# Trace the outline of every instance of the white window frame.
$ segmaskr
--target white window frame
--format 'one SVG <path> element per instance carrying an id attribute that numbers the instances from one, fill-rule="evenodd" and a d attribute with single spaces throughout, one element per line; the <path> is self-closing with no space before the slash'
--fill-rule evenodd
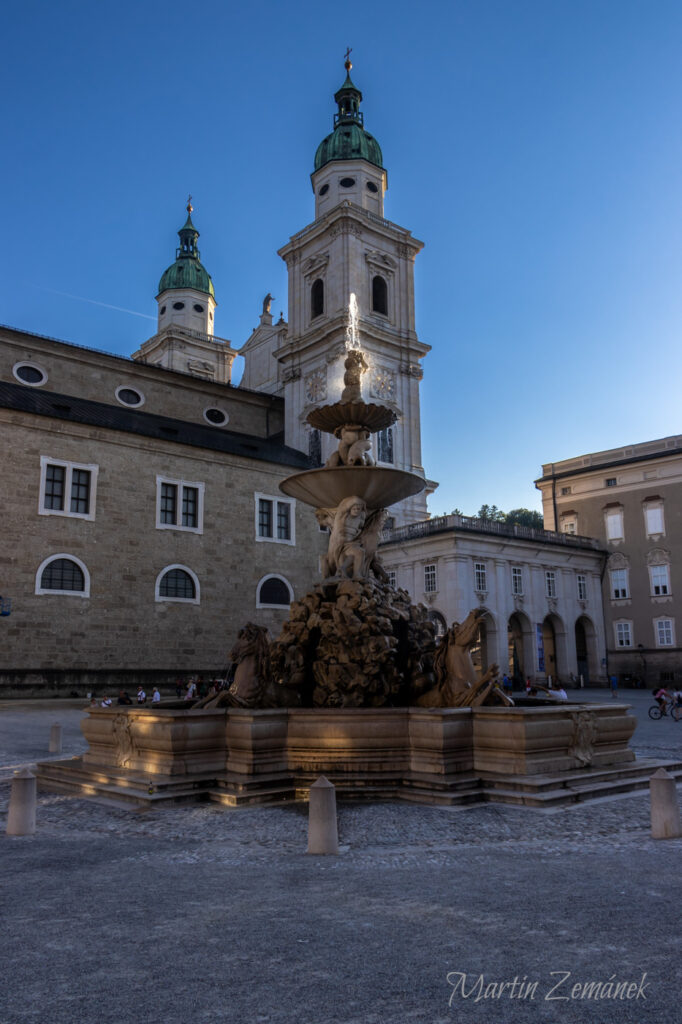
<path id="1" fill-rule="evenodd" d="M 661 500 L 656 502 L 645 503 L 644 507 L 645 533 L 648 538 L 656 538 L 665 536 L 665 522 L 663 504 Z M 649 519 L 650 514 L 660 516 L 660 529 L 651 529 L 651 525 Z"/>
<path id="2" fill-rule="evenodd" d="M 287 498 L 281 495 L 275 495 L 259 492 L 254 492 L 254 526 L 256 542 L 274 543 L 295 546 L 296 542 L 295 531 L 295 519 L 296 503 L 295 499 Z M 259 531 L 259 504 L 260 500 L 268 501 L 273 504 L 272 512 L 273 536 L 260 536 Z M 276 537 L 277 525 L 277 503 L 285 504 L 290 507 L 290 539 L 285 539 Z"/>
<path id="3" fill-rule="evenodd" d="M 669 597 L 672 593 L 671 582 L 670 565 L 665 563 L 649 566 L 650 589 L 652 597 Z M 666 579 L 665 583 L 654 583 L 654 573 L 665 572 Z M 656 586 L 666 588 L 659 593 L 656 593 Z"/>
<path id="4" fill-rule="evenodd" d="M 396 588 L 397 582 L 397 575 L 396 570 L 391 569 L 387 569 L 386 572 L 388 579 L 389 584 L 394 588 Z"/>
<path id="5" fill-rule="evenodd" d="M 35 595 L 61 596 L 84 598 L 90 598 L 90 574 L 85 563 L 76 556 L 70 553 L 62 553 L 64 552 L 51 555 L 44 559 L 37 570 L 35 582 Z M 59 559 L 65 559 L 73 562 L 80 568 L 83 573 L 84 579 L 84 588 L 82 591 L 45 589 L 41 587 L 40 583 L 44 569 L 46 568 L 48 564 Z"/>
<path id="6" fill-rule="evenodd" d="M 43 387 L 48 381 L 48 375 L 44 367 L 30 360 L 23 360 L 14 364 L 12 371 L 14 377 L 22 385 L 30 387 Z M 39 372 L 43 375 L 41 380 L 37 382 L 29 382 L 24 380 L 18 375 L 18 370 L 24 367 L 33 369 Z"/>
<path id="7" fill-rule="evenodd" d="M 200 604 L 200 584 L 196 573 L 186 565 L 177 563 L 173 563 L 165 566 L 157 576 L 155 584 L 155 603 L 165 603 Z M 175 569 L 179 569 L 185 571 L 192 579 L 195 586 L 195 597 L 191 598 L 169 597 L 160 595 L 160 587 L 161 581 L 166 573 Z"/>
<path id="8" fill-rule="evenodd" d="M 605 533 L 607 542 L 624 541 L 624 517 L 622 508 L 604 512 Z M 617 533 L 612 533 L 610 524 L 614 524 L 613 529 L 617 530 Z M 619 524 L 615 527 L 616 522 Z"/>
<path id="9" fill-rule="evenodd" d="M 610 590 L 611 600 L 624 600 L 630 598 L 629 577 L 629 572 L 627 568 L 621 567 L 609 570 L 610 576 Z"/>
<path id="10" fill-rule="evenodd" d="M 577 573 L 577 590 L 578 600 L 584 601 L 587 600 L 587 574 Z"/>
<path id="11" fill-rule="evenodd" d="M 294 591 L 288 579 L 280 574 L 272 573 L 263 576 L 258 582 L 256 588 L 256 609 L 277 609 L 282 610 L 288 608 L 294 599 Z M 287 586 L 289 593 L 289 602 L 285 605 L 261 602 L 260 597 L 260 591 L 262 584 L 271 579 L 277 579 L 281 581 Z"/>
<path id="12" fill-rule="evenodd" d="M 523 587 L 523 572 L 521 567 L 517 566 L 511 566 L 511 574 L 512 596 L 522 596 L 524 592 Z"/>
<path id="13" fill-rule="evenodd" d="M 41 455 L 40 460 L 41 471 L 38 514 L 48 516 L 53 515 L 90 521 L 95 520 L 98 469 L 98 465 L 73 462 Z M 44 507 L 45 498 L 47 470 L 48 466 L 58 466 L 65 469 L 64 503 L 65 509 L 48 509 Z M 70 505 L 73 470 L 86 471 L 90 473 L 90 500 L 88 513 L 71 512 L 66 506 Z"/>
<path id="14" fill-rule="evenodd" d="M 615 645 L 617 649 L 631 649 L 634 645 L 632 622 L 631 620 L 621 620 L 613 623 L 614 631 Z M 625 635 L 625 631 L 627 630 L 628 643 L 621 643 L 619 633 L 622 628 L 623 636 Z"/>
<path id="15" fill-rule="evenodd" d="M 654 620 L 654 634 L 656 646 L 660 648 L 669 647 L 673 647 L 676 645 L 675 640 L 675 628 L 674 619 L 670 617 L 661 617 Z M 669 641 L 661 640 L 661 627 L 664 627 L 664 632 L 666 632 L 665 628 L 666 624 L 669 628 L 667 631 L 670 637 Z"/>
<path id="16" fill-rule="evenodd" d="M 137 385 L 129 384 L 121 384 L 115 390 L 115 396 L 117 401 L 126 408 L 131 409 L 139 409 L 145 404 L 146 398 L 144 394 Z M 128 390 L 134 392 L 140 396 L 140 400 L 135 403 L 129 403 L 120 398 L 120 392 L 123 390 Z"/>
<path id="17" fill-rule="evenodd" d="M 481 594 L 486 594 L 488 591 L 487 576 L 487 566 L 486 562 L 474 561 L 474 592 Z"/>
<path id="18" fill-rule="evenodd" d="M 429 594 L 433 594 L 438 592 L 438 582 L 437 567 L 436 563 L 429 563 L 424 565 L 424 593 Z"/>
<path id="19" fill-rule="evenodd" d="M 156 530 L 170 530 L 203 534 L 204 503 L 205 483 L 185 480 L 156 475 Z M 181 524 L 182 514 L 183 488 L 192 488 L 197 490 L 197 527 L 185 526 Z M 176 497 L 176 523 L 161 523 L 161 508 L 162 488 L 164 484 L 175 486 L 177 490 Z"/>
<path id="20" fill-rule="evenodd" d="M 545 593 L 547 598 L 556 599 L 557 595 L 556 578 L 556 572 L 552 570 L 545 570 Z"/>

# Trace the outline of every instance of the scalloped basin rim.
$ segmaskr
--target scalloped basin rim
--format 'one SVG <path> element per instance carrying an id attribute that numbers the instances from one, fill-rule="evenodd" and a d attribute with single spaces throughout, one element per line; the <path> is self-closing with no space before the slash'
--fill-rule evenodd
<path id="1" fill-rule="evenodd" d="M 405 498 L 421 492 L 425 486 L 425 480 L 416 474 L 385 467 L 344 467 L 322 468 L 295 474 L 282 481 L 279 486 L 284 494 L 317 508 L 333 508 L 346 498 L 356 495 L 364 500 L 369 508 L 375 509 L 387 507 Z"/>

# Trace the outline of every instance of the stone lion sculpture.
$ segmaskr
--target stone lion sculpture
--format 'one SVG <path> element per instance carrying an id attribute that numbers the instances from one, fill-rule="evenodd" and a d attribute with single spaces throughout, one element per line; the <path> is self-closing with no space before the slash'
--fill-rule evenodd
<path id="1" fill-rule="evenodd" d="M 415 701 L 418 707 L 459 707 L 498 703 L 513 706 L 513 701 L 495 684 L 499 674 L 499 665 L 493 664 L 479 680 L 471 658 L 470 650 L 476 642 L 479 626 L 486 612 L 474 608 L 462 623 L 454 623 L 442 638 L 436 650 L 433 663 L 436 685 Z"/>

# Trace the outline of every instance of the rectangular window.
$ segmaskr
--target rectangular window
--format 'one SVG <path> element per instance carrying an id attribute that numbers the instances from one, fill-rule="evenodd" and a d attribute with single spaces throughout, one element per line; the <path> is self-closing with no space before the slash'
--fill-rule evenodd
<path id="1" fill-rule="evenodd" d="M 277 501 L 277 540 L 289 540 L 291 535 L 290 518 L 290 506 L 287 502 Z"/>
<path id="2" fill-rule="evenodd" d="M 669 566 L 666 565 L 650 566 L 651 592 L 653 596 L 664 596 L 670 594 Z"/>
<path id="3" fill-rule="evenodd" d="M 571 488 L 570 486 L 566 486 L 561 488 L 561 494 L 564 495 L 569 495 L 571 492 Z"/>
<path id="4" fill-rule="evenodd" d="M 550 598 L 556 598 L 556 575 L 554 571 L 546 571 L 545 574 L 546 592 L 546 596 Z"/>
<path id="5" fill-rule="evenodd" d="M 486 563 L 476 562 L 474 564 L 474 577 L 475 591 L 479 593 L 487 593 L 487 582 Z"/>
<path id="6" fill-rule="evenodd" d="M 587 580 L 585 574 L 577 574 L 577 583 L 578 599 L 582 601 L 587 600 Z"/>
<path id="7" fill-rule="evenodd" d="M 189 482 L 157 477 L 157 515 L 156 528 L 203 533 L 204 484 L 199 482 Z"/>
<path id="8" fill-rule="evenodd" d="M 512 575 L 512 595 L 523 595 L 523 582 L 522 569 L 519 567 L 512 567 L 511 573 Z"/>
<path id="9" fill-rule="evenodd" d="M 96 483 L 98 471 L 98 466 L 73 463 L 42 456 L 39 505 L 39 515 L 58 515 L 93 520 L 95 516 Z"/>
<path id="10" fill-rule="evenodd" d="M 660 619 L 655 622 L 657 637 L 657 643 L 659 647 L 664 646 L 673 646 L 673 623 L 671 619 Z"/>
<path id="11" fill-rule="evenodd" d="M 433 593 L 437 591 L 436 564 L 434 564 L 424 566 L 424 589 L 426 593 Z"/>
<path id="12" fill-rule="evenodd" d="M 611 570 L 611 597 L 616 600 L 628 598 L 628 569 Z"/>
<path id="13" fill-rule="evenodd" d="M 377 438 L 377 458 L 378 462 L 392 464 L 394 463 L 394 450 L 393 427 L 388 427 L 378 432 Z"/>
<path id="14" fill-rule="evenodd" d="M 664 531 L 663 507 L 646 507 L 645 512 L 646 530 L 647 536 L 651 536 L 664 535 Z"/>
<path id="15" fill-rule="evenodd" d="M 389 585 L 394 588 L 396 587 L 396 570 L 387 570 L 387 574 Z"/>
<path id="16" fill-rule="evenodd" d="M 175 525 L 176 521 L 177 493 L 177 485 L 169 484 L 164 483 L 161 487 L 160 512 L 160 518 L 162 523 L 166 525 Z"/>
<path id="17" fill-rule="evenodd" d="M 255 494 L 255 510 L 256 520 L 255 525 L 257 541 L 266 541 L 295 545 L 295 520 L 294 515 L 295 501 L 262 494 Z"/>
<path id="18" fill-rule="evenodd" d="M 52 510 L 63 510 L 64 506 L 64 497 L 66 470 L 63 466 L 52 465 L 48 465 L 46 470 L 44 500 L 44 508 Z"/>
<path id="19" fill-rule="evenodd" d="M 182 527 L 196 528 L 198 524 L 198 489 L 194 487 L 183 486 L 182 491 Z"/>
<path id="20" fill-rule="evenodd" d="M 617 478 L 607 478 L 605 481 L 605 486 L 608 487 L 612 487 L 617 485 Z"/>
<path id="21" fill-rule="evenodd" d="M 619 648 L 632 646 L 632 636 L 631 623 L 627 622 L 620 622 L 615 624 L 616 628 L 616 643 Z"/>
<path id="22" fill-rule="evenodd" d="M 562 532 L 566 534 L 570 534 L 575 535 L 577 531 L 576 526 L 577 526 L 575 518 L 570 519 L 564 519 L 561 524 Z"/>
<path id="23" fill-rule="evenodd" d="M 623 514 L 621 510 L 609 512 L 605 516 L 606 522 L 606 534 L 608 540 L 620 540 L 624 538 L 623 523 Z"/>

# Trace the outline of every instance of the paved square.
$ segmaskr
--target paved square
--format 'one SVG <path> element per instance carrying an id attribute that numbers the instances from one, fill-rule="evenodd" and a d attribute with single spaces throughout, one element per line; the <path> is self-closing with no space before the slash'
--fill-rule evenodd
<path id="1" fill-rule="evenodd" d="M 649 1024 L 678 1024 L 680 999 L 676 981 L 681 951 L 677 878 L 682 840 L 650 840 L 648 794 L 616 798 L 549 813 L 488 805 L 465 810 L 386 804 L 339 806 L 339 831 L 343 852 L 338 858 L 306 857 L 306 806 L 227 810 L 204 804 L 142 813 L 65 796 L 40 794 L 36 836 L 10 839 L 2 833 L 2 904 L 5 923 L 1 1024 L 121 1024 L 128 1021 L 171 1024 L 217 1021 L 368 1024 L 414 1022 Z M 65 722 L 65 755 L 76 752 L 78 709 L 11 711 L 2 709 L 0 731 L 5 764 L 20 764 L 19 752 L 43 758 L 51 721 Z M 647 721 L 635 735 L 635 749 L 650 756 L 681 757 L 682 723 Z M 649 694 L 634 694 L 638 718 L 646 714 Z M 4 811 L 10 783 L 1 786 Z"/>

